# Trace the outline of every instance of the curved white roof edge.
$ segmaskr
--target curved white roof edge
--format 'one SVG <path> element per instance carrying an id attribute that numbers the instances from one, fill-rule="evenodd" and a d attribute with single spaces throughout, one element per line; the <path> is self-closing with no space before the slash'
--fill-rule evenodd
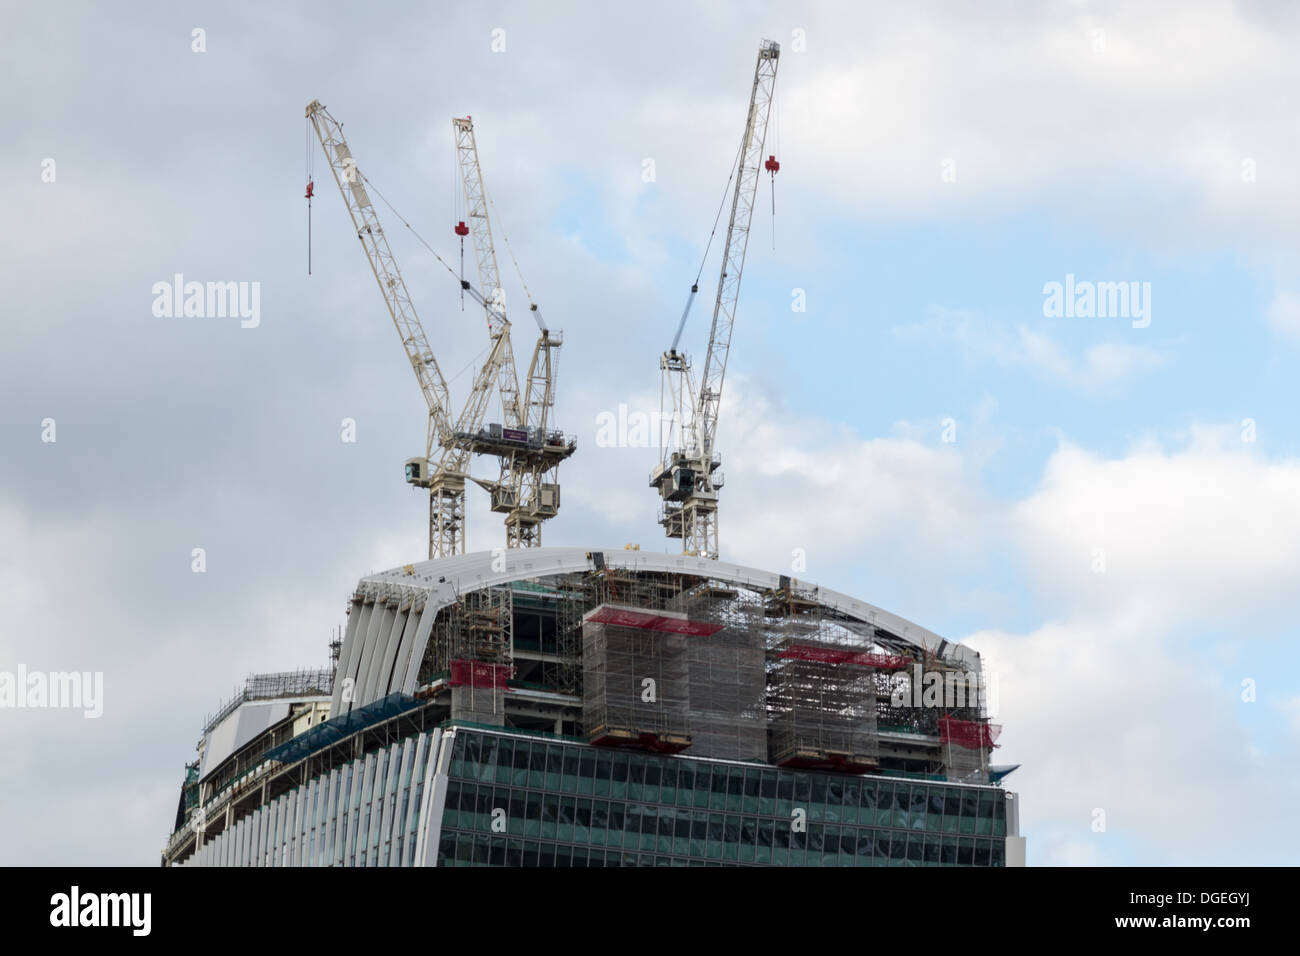
<path id="1" fill-rule="evenodd" d="M 414 693 L 417 673 L 437 611 L 457 601 L 462 594 L 483 588 L 548 575 L 595 570 L 594 554 L 602 555 L 605 566 L 628 570 L 697 574 L 729 583 L 760 589 L 779 588 L 783 575 L 725 561 L 620 548 L 547 547 L 531 549 L 499 549 L 415 563 L 360 579 L 339 659 L 331 713 L 332 717 L 395 692 Z M 807 595 L 849 617 L 880 628 L 917 647 L 924 648 L 978 667 L 978 655 L 973 650 L 947 641 L 919 625 L 849 595 L 791 578 Z"/>

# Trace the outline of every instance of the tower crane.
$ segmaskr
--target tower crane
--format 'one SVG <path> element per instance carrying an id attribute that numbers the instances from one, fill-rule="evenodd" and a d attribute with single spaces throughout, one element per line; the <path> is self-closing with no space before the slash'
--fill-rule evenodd
<path id="1" fill-rule="evenodd" d="M 479 451 L 470 437 L 479 430 L 500 367 L 504 364 L 509 346 L 508 335 L 496 336 L 484 367 L 479 371 L 462 414 L 454 419 L 446 383 L 392 253 L 367 188 L 369 182 L 357 167 L 340 124 L 317 99 L 306 107 L 306 115 L 316 133 L 428 406 L 428 427 L 424 457 L 408 459 L 405 469 L 407 483 L 429 490 L 429 558 L 445 557 L 465 553 L 465 481 L 469 476 L 469 455 Z M 462 278 L 460 286 L 487 310 L 490 322 L 505 326 L 504 315 L 493 318 L 495 310 L 491 302 Z M 513 375 L 513 355 L 509 363 Z"/>
<path id="2" fill-rule="evenodd" d="M 762 159 L 779 58 L 779 44 L 765 40 L 760 44 L 744 131 L 734 172 L 735 184 L 711 326 L 709 343 L 698 390 L 688 357 L 677 348 L 699 283 L 693 284 L 672 345 L 661 357 L 661 404 L 666 393 L 674 404 L 667 437 L 661 435 L 662 459 L 650 474 L 650 487 L 659 491 L 663 504 L 660 521 L 668 538 L 681 538 L 683 553 L 718 558 L 718 492 L 725 482 L 715 444 L 719 409 L 760 169 L 765 169 L 774 176 L 778 165 L 773 155 L 764 165 Z M 674 451 L 674 433 L 679 438 Z"/>
<path id="3" fill-rule="evenodd" d="M 562 334 L 548 329 L 535 302 L 529 304 L 540 332 L 527 373 L 525 400 L 521 406 L 510 331 L 500 279 L 488 208 L 490 204 L 483 182 L 472 117 L 452 118 L 459 172 L 465 198 L 467 221 L 456 224 L 457 235 L 471 235 L 481 288 L 489 296 L 485 306 L 494 353 L 499 349 L 501 358 L 496 371 L 504 421 L 469 434 L 458 430 L 458 439 L 470 443 L 475 453 L 496 455 L 501 466 L 497 482 L 470 478 L 489 491 L 492 511 L 506 515 L 507 548 L 540 546 L 541 523 L 557 514 L 560 503 L 558 465 L 576 450 L 576 442 L 549 428 L 549 413 L 554 403 L 555 350 L 562 345 Z"/>

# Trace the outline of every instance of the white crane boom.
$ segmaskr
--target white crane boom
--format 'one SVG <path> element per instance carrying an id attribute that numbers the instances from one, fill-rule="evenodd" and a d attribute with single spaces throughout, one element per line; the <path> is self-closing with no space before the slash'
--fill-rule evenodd
<path id="1" fill-rule="evenodd" d="M 429 558 L 445 557 L 465 553 L 465 484 L 472 444 L 463 437 L 474 432 L 481 422 L 502 350 L 500 340 L 490 355 L 484 372 L 480 372 L 461 417 L 453 419 L 447 386 L 389 246 L 373 204 L 342 131 L 342 126 L 318 100 L 306 107 L 306 116 L 312 123 L 421 388 L 430 412 L 424 456 L 406 461 L 406 480 L 411 484 L 429 490 Z M 506 322 L 479 293 L 462 280 L 462 286 L 486 309 L 489 322 Z M 436 447 L 442 449 L 434 465 Z"/>
<path id="2" fill-rule="evenodd" d="M 765 40 L 759 51 L 725 245 L 707 352 L 697 405 L 697 422 L 703 453 L 707 457 L 712 450 L 744 262 L 746 254 L 757 184 L 760 173 L 779 55 L 779 45 Z"/>
<path id="3" fill-rule="evenodd" d="M 488 201 L 482 177 L 472 119 L 467 117 L 452 119 L 455 136 L 459 171 L 466 203 L 467 222 L 475 253 L 480 288 L 490 304 L 485 304 L 485 313 L 492 342 L 504 336 L 506 341 L 494 369 L 506 426 L 519 428 L 523 418 L 519 405 L 519 388 L 512 347 L 509 342 L 510 324 L 506 316 L 505 296 L 500 280 L 488 209 Z"/>
<path id="4" fill-rule="evenodd" d="M 306 115 L 312 122 L 382 293 L 429 408 L 430 417 L 436 426 L 429 431 L 440 442 L 449 439 L 452 431 L 448 389 L 390 248 L 374 207 L 342 132 L 341 126 L 318 100 L 307 106 Z"/>
<path id="5" fill-rule="evenodd" d="M 659 491 L 665 504 L 660 520 L 668 536 L 682 539 L 683 553 L 718 558 L 717 493 L 724 483 L 714 442 L 758 180 L 764 165 L 762 161 L 779 57 L 779 44 L 763 40 L 758 53 L 746 123 L 737 160 L 734 188 L 708 345 L 698 392 L 685 354 L 676 350 L 687 317 L 684 311 L 672 348 L 661 357 L 665 391 L 671 394 L 674 407 L 671 421 L 678 432 L 682 448 L 670 454 L 665 442 L 665 457 L 651 474 L 650 485 Z M 774 157 L 767 169 L 776 169 Z"/>

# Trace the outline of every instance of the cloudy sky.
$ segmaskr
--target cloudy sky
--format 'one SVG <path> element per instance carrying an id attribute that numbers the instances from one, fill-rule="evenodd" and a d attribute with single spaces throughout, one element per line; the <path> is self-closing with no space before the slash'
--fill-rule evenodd
<path id="1" fill-rule="evenodd" d="M 783 44 L 770 146 L 782 164 L 774 189 L 760 187 L 718 437 L 727 476 L 720 532 L 724 557 L 777 571 L 806 554 L 806 578 L 859 596 L 981 650 L 998 684 L 1002 747 L 1034 864 L 1293 863 L 1300 854 L 1292 809 L 1300 798 L 1300 587 L 1300 269 L 1299 17 L 1284 2 L 1114 3 L 643 4 L 618 11 L 601 4 L 6 4 L 0 19 L 0 671 L 102 671 L 103 717 L 64 710 L 0 710 L 0 863 L 156 864 L 203 721 L 251 672 L 320 666 L 359 576 L 424 557 L 426 501 L 401 481 L 401 463 L 424 447 L 424 404 L 341 203 L 308 136 L 303 106 L 319 98 L 344 125 L 360 169 L 444 256 L 455 256 L 456 182 L 450 116 L 473 114 L 487 184 L 533 297 L 564 334 L 556 419 L 581 445 L 563 472 L 564 510 L 546 529 L 546 543 L 668 549 L 645 478 L 658 451 L 598 442 L 598 416 L 658 412 L 659 366 L 703 251 L 739 136 L 759 38 Z M 428 253 L 381 207 L 395 253 L 458 404 L 487 345 L 483 322 Z M 259 283 L 259 321 L 155 315 L 153 285 L 185 280 Z M 1049 315 L 1045 286 L 1068 282 L 1137 283 L 1145 315 Z M 477 490 L 469 501 L 471 549 L 499 546 L 505 533 Z M 309 278 L 304 187 L 313 155 L 318 183 Z M 708 301 L 694 311 L 684 345 L 698 356 L 707 342 Z M 518 361 L 526 364 L 531 322 L 516 321 Z M 505 256 L 508 302 L 526 301 Z"/>

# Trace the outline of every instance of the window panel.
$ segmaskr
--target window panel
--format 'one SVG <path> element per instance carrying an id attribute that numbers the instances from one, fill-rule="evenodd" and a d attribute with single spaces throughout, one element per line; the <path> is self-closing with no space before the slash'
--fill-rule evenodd
<path id="1" fill-rule="evenodd" d="M 599 800 L 592 801 L 590 830 L 591 842 L 597 845 L 605 845 L 609 823 L 609 801 Z"/>
<path id="2" fill-rule="evenodd" d="M 875 843 L 874 831 L 860 827 L 857 834 L 856 861 L 858 866 L 871 865 Z"/>
<path id="3" fill-rule="evenodd" d="M 979 800 L 976 833 L 984 835 L 992 834 L 993 829 L 994 802 L 998 795 L 987 791 L 980 794 Z"/>
<path id="4" fill-rule="evenodd" d="M 908 840 L 907 857 L 908 866 L 919 866 L 923 863 L 924 837 L 918 834 L 910 835 Z"/>
<path id="5" fill-rule="evenodd" d="M 518 788 L 528 785 L 529 751 L 529 745 L 525 742 L 519 741 L 513 752 L 511 783 Z"/>
<path id="6" fill-rule="evenodd" d="M 973 840 L 968 837 L 962 837 L 958 849 L 958 865 L 963 866 L 969 866 L 973 865 Z"/>
<path id="7" fill-rule="evenodd" d="M 543 813 L 543 801 L 541 792 L 533 791 L 527 794 L 527 809 L 525 821 L 525 836 L 540 836 Z"/>
<path id="8" fill-rule="evenodd" d="M 553 744 L 546 747 L 545 778 L 545 787 L 549 790 L 560 790 L 563 755 L 563 747 Z"/>
<path id="9" fill-rule="evenodd" d="M 676 759 L 666 759 L 661 773 L 660 792 L 660 802 L 667 805 L 674 804 L 676 795 L 676 784 L 679 766 L 684 762 Z"/>
<path id="10" fill-rule="evenodd" d="M 841 819 L 845 822 L 852 824 L 858 822 L 858 810 L 863 782 L 856 779 L 849 779 L 844 782 L 843 806 Z"/>
<path id="11" fill-rule="evenodd" d="M 460 833 L 456 837 L 456 858 L 457 864 L 467 866 L 472 864 L 473 860 L 473 850 L 474 840 L 472 834 Z"/>
<path id="12" fill-rule="evenodd" d="M 641 818 L 641 838 L 638 845 L 640 849 L 653 851 L 656 847 L 658 816 L 658 809 L 653 806 L 643 806 Z"/>
<path id="13" fill-rule="evenodd" d="M 559 796 L 555 794 L 544 794 L 542 798 L 541 829 L 540 835 L 545 839 L 555 839 L 559 813 Z"/>
<path id="14" fill-rule="evenodd" d="M 697 776 L 695 766 L 689 761 L 685 761 L 679 766 L 677 776 L 676 801 L 678 806 L 690 807 L 693 803 Z"/>
<path id="15" fill-rule="evenodd" d="M 628 783 L 629 763 L 627 755 L 622 753 L 616 753 L 613 757 L 611 781 L 611 796 L 618 799 L 626 799 L 628 795 Z"/>
<path id="16" fill-rule="evenodd" d="M 826 807 L 828 792 L 828 781 L 820 775 L 815 775 L 812 780 L 809 817 L 819 821 L 826 819 Z"/>
<path id="17" fill-rule="evenodd" d="M 574 839 L 574 826 L 576 814 L 576 798 L 570 795 L 565 795 L 559 798 L 559 807 L 557 817 L 557 840 L 571 843 Z"/>
<path id="18" fill-rule="evenodd" d="M 503 784 L 508 784 L 512 782 L 513 774 L 513 755 L 515 747 L 515 740 L 505 739 L 500 742 L 497 754 L 497 762 L 495 766 L 493 778 L 496 783 Z M 520 746 L 527 746 L 525 742 L 520 742 Z"/>
<path id="19" fill-rule="evenodd" d="M 645 765 L 642 759 L 634 757 L 630 761 L 627 796 L 629 800 L 639 801 L 644 799 L 645 785 Z"/>
<path id="20" fill-rule="evenodd" d="M 924 850 L 925 850 L 924 861 L 926 865 L 939 865 L 941 856 L 941 837 L 937 834 L 933 834 L 927 833 L 925 837 Z M 918 839 L 914 835 L 913 839 Z"/>
<path id="21" fill-rule="evenodd" d="M 926 827 L 928 831 L 940 831 L 942 823 L 944 802 L 941 788 L 931 787 L 928 791 L 927 804 Z"/>
<path id="22" fill-rule="evenodd" d="M 910 809 L 911 813 L 911 828 L 916 829 L 926 829 L 926 812 L 928 804 L 927 789 L 919 785 L 912 788 Z"/>
<path id="23" fill-rule="evenodd" d="M 531 744 L 530 752 L 528 782 L 529 787 L 539 790 L 543 788 L 545 780 L 545 745 L 535 742 Z"/>
<path id="24" fill-rule="evenodd" d="M 855 865 L 855 860 L 857 837 L 857 832 L 854 827 L 844 826 L 840 828 L 839 857 L 839 865 L 843 867 L 850 867 Z"/>
<path id="25" fill-rule="evenodd" d="M 910 827 L 910 786 L 903 784 L 895 784 L 893 826 L 905 829 Z"/>
<path id="26" fill-rule="evenodd" d="M 777 776 L 775 772 L 765 770 L 760 772 L 760 787 L 758 812 L 763 815 L 772 815 L 776 812 Z"/>
<path id="27" fill-rule="evenodd" d="M 711 791 L 710 800 L 708 805 L 711 810 L 724 810 L 726 806 L 726 794 L 728 782 L 728 774 L 726 768 L 714 766 L 711 781 Z"/>
<path id="28" fill-rule="evenodd" d="M 975 826 L 978 807 L 978 792 L 966 790 L 961 797 L 961 819 L 959 832 L 963 834 L 971 834 L 975 832 Z"/>
<path id="29" fill-rule="evenodd" d="M 576 793 L 578 788 L 579 753 L 576 747 L 565 747 L 563 753 L 563 764 L 561 790 L 567 793 Z"/>
<path id="30" fill-rule="evenodd" d="M 526 792 L 522 790 L 514 790 L 510 792 L 509 807 L 508 832 L 516 837 L 524 834 L 524 822 L 527 814 L 526 801 Z"/>
<path id="31" fill-rule="evenodd" d="M 493 782 L 495 778 L 495 766 L 500 742 L 499 738 L 488 736 L 482 739 L 482 752 L 476 775 L 481 782 Z"/>
<path id="32" fill-rule="evenodd" d="M 956 865 L 957 857 L 958 839 L 953 836 L 943 835 L 940 852 L 940 860 L 942 865 L 952 866 Z"/>
<path id="33" fill-rule="evenodd" d="M 832 824 L 824 825 L 823 832 L 823 852 L 826 859 L 829 860 L 833 857 L 838 857 L 840 850 L 840 844 L 841 840 L 840 829 L 837 825 Z"/>
<path id="34" fill-rule="evenodd" d="M 645 764 L 645 772 L 643 790 L 643 799 L 649 802 L 659 802 L 659 797 L 662 773 L 662 769 L 658 758 L 649 758 Z"/>

